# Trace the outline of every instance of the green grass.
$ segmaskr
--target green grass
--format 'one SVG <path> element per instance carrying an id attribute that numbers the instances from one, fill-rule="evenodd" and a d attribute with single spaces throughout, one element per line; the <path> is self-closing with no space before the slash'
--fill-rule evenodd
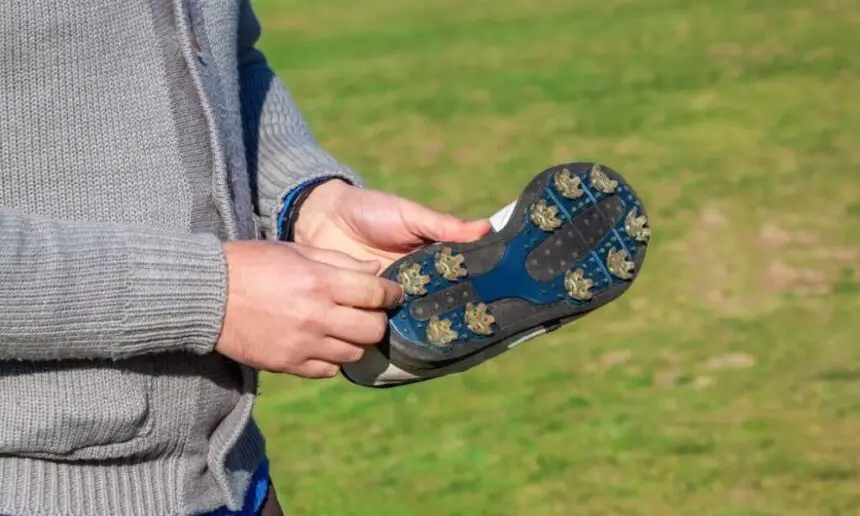
<path id="1" fill-rule="evenodd" d="M 466 374 L 390 391 L 362 390 L 343 381 L 307 382 L 267 375 L 257 415 L 267 437 L 278 493 L 289 515 L 656 515 L 746 516 L 843 515 L 860 513 L 860 122 L 860 2 L 845 0 L 723 0 L 698 3 L 678 0 L 254 0 L 264 27 L 263 47 L 293 93 L 323 145 L 365 175 L 369 183 L 464 216 L 486 216 L 515 197 L 533 174 L 556 162 L 596 160 L 620 170 L 644 198 L 652 218 L 653 244 L 639 280 L 621 300 L 554 334 L 521 347 Z"/>

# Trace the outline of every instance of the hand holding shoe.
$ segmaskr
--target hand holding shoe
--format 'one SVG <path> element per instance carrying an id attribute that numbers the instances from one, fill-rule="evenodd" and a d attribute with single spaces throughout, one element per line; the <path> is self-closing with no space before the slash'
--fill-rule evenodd
<path id="1" fill-rule="evenodd" d="M 291 374 L 308 378 L 335 377 L 341 364 L 356 362 L 362 357 L 365 347 L 378 343 L 384 336 L 388 324 L 385 310 L 399 305 L 403 296 L 402 288 L 396 283 L 376 276 L 381 264 L 377 262 L 356 260 L 345 254 L 293 244 L 265 242 L 229 242 L 224 244 L 228 268 L 228 298 L 221 336 L 216 345 L 216 351 L 239 362 L 262 370 Z"/>
<path id="2" fill-rule="evenodd" d="M 375 190 L 356 187 L 339 180 L 331 180 L 315 188 L 304 203 L 296 221 L 295 240 L 299 243 L 342 252 L 359 259 L 378 260 L 384 267 L 429 242 L 469 242 L 479 239 L 490 231 L 489 220 L 465 221 L 451 215 L 441 213 L 399 196 Z"/>

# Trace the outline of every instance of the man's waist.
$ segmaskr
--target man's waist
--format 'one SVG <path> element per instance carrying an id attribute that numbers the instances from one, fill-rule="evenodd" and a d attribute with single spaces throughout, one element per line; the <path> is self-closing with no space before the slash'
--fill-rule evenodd
<path id="1" fill-rule="evenodd" d="M 100 515 L 147 516 L 185 516 L 210 513 L 226 506 L 226 497 L 216 486 L 213 472 L 206 472 L 196 477 L 189 476 L 186 467 L 187 458 L 179 456 L 140 461 L 72 462 L 59 462 L 29 458 L 0 456 L 0 516 L 58 515 L 91 516 Z M 236 445 L 259 449 L 255 460 L 249 460 L 238 469 L 227 472 L 234 495 L 244 500 L 252 486 L 251 480 L 264 458 L 262 442 L 246 439 Z M 193 491 L 193 497 L 189 498 L 185 490 Z"/>
<path id="2" fill-rule="evenodd" d="M 197 512 L 214 509 L 241 495 L 232 491 L 241 488 L 243 471 L 251 471 L 258 465 L 263 453 L 262 439 L 254 425 L 247 429 L 254 388 L 245 384 L 248 376 L 233 363 L 216 355 L 202 357 L 179 353 L 119 361 L 0 362 L 0 453 L 0 514 L 145 514 L 159 506 L 158 514 L 185 514 L 187 509 Z M 223 464 L 230 463 L 229 473 Z"/>

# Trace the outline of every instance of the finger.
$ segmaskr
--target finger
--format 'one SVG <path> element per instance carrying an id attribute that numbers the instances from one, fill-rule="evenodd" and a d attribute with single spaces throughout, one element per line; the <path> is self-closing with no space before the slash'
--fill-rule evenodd
<path id="1" fill-rule="evenodd" d="M 335 267 L 363 272 L 370 274 L 376 274 L 379 270 L 381 266 L 380 262 L 374 260 L 366 261 L 358 260 L 344 253 L 336 251 L 304 246 L 297 246 L 296 250 L 306 258 Z"/>
<path id="2" fill-rule="evenodd" d="M 346 341 L 335 338 L 328 337 L 319 341 L 309 353 L 309 358 L 336 364 L 351 363 L 356 362 L 362 358 L 364 352 L 364 348 L 352 344 Z"/>
<path id="3" fill-rule="evenodd" d="M 404 293 L 402 288 L 399 284 L 384 278 L 345 269 L 337 269 L 332 267 L 324 273 L 323 278 L 327 285 L 329 294 L 334 302 L 339 305 L 370 309 L 389 309 L 400 305 L 404 298 Z"/>
<path id="4" fill-rule="evenodd" d="M 466 221 L 448 214 L 441 213 L 411 201 L 405 201 L 401 207 L 401 216 L 411 231 L 425 240 L 452 242 L 471 242 L 484 236 L 490 231 L 491 227 L 489 220 L 483 219 L 472 221 Z"/>
<path id="5" fill-rule="evenodd" d="M 493 229 L 489 219 L 478 219 L 464 222 L 463 234 L 465 239 L 461 241 L 467 242 L 477 240 L 487 235 Z"/>
<path id="6" fill-rule="evenodd" d="M 301 365 L 296 373 L 299 376 L 309 379 L 322 379 L 331 378 L 337 376 L 340 370 L 340 366 L 338 364 L 316 359 L 309 359 Z"/>
<path id="7" fill-rule="evenodd" d="M 368 346 L 377 344 L 382 341 L 385 336 L 388 324 L 388 316 L 383 312 L 340 306 L 328 310 L 326 333 L 331 337 L 346 341 L 352 344 Z"/>

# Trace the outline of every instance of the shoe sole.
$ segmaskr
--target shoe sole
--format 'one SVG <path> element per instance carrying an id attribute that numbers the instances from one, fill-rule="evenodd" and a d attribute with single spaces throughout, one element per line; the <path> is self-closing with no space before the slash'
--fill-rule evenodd
<path id="1" fill-rule="evenodd" d="M 394 365 L 418 377 L 436 376 L 463 361 L 471 367 L 541 333 L 550 332 L 620 297 L 631 285 L 642 267 L 650 236 L 645 210 L 639 197 L 618 173 L 599 164 L 572 163 L 552 167 L 537 175 L 518 198 L 508 223 L 500 230 L 472 243 L 434 243 L 415 251 L 389 266 L 382 275 L 403 285 L 407 296 L 404 304 L 390 313 L 388 344 L 379 349 Z"/>

